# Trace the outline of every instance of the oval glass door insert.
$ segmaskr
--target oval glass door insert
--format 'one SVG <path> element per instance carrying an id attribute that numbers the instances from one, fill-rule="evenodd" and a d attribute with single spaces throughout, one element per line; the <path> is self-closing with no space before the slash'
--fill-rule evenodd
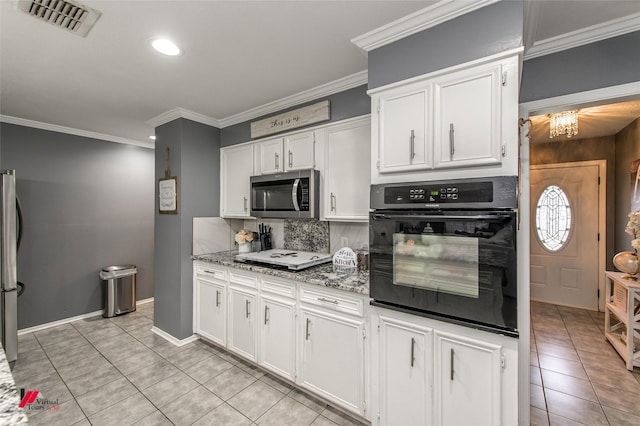
<path id="1" fill-rule="evenodd" d="M 536 206 L 536 217 L 535 219 L 537 236 L 540 242 L 547 250 L 555 252 L 561 250 L 568 242 L 572 225 L 572 211 L 571 206 L 565 192 L 559 187 L 555 185 L 550 185 L 543 191 L 538 200 Z"/>

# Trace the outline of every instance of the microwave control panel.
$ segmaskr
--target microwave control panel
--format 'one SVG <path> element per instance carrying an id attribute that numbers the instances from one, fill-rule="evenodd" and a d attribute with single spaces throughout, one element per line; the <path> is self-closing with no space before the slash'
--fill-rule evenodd
<path id="1" fill-rule="evenodd" d="M 493 202 L 493 182 L 458 182 L 452 185 L 448 184 L 404 184 L 400 186 L 387 186 L 384 190 L 384 202 L 389 205 L 398 204 L 418 204 L 433 203 L 442 204 L 486 202 Z"/>

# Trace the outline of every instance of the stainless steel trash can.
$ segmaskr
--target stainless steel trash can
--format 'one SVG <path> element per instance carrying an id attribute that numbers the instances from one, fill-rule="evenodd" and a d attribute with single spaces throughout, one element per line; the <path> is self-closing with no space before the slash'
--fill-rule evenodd
<path id="1" fill-rule="evenodd" d="M 103 291 L 105 303 L 103 315 L 106 318 L 128 313 L 136 310 L 135 285 L 137 269 L 135 265 L 119 265 L 104 267 L 100 273 L 100 277 L 103 281 L 105 285 Z"/>

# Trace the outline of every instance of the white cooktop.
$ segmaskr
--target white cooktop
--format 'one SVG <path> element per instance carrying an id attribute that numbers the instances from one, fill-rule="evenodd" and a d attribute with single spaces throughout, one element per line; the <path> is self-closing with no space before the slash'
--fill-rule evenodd
<path id="1" fill-rule="evenodd" d="M 240 254 L 235 256 L 235 260 L 241 262 L 251 262 L 284 267 L 293 270 L 300 270 L 323 263 L 331 262 L 333 257 L 331 253 L 319 253 L 280 249 L 272 249 L 263 251 Z"/>

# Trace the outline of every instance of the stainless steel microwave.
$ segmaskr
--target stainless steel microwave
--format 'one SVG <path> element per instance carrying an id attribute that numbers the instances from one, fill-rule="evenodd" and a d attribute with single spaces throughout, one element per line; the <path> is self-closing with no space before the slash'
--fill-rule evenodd
<path id="1" fill-rule="evenodd" d="M 251 216 L 265 218 L 319 218 L 319 171 L 312 169 L 307 169 L 298 171 L 250 177 L 251 193 Z"/>

